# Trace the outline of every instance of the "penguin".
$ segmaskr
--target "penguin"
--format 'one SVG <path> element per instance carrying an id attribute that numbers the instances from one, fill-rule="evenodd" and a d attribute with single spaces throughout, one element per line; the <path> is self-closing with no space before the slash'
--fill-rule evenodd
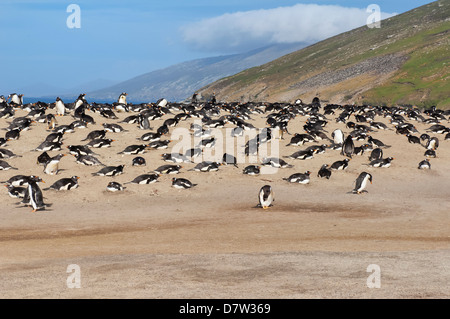
<path id="1" fill-rule="evenodd" d="M 311 159 L 313 158 L 314 152 L 313 150 L 300 150 L 288 156 L 287 157 L 287 158 L 304 160 Z"/>
<path id="2" fill-rule="evenodd" d="M 186 150 L 185 155 L 186 157 L 195 158 L 200 157 L 198 156 L 202 155 L 202 149 L 197 147 L 195 148 L 193 148 Z"/>
<path id="3" fill-rule="evenodd" d="M 6 181 L 1 182 L 1 183 L 5 183 L 10 186 L 17 186 L 15 187 L 22 186 L 28 186 L 28 182 L 30 177 L 25 175 L 17 175 L 13 176 Z"/>
<path id="4" fill-rule="evenodd" d="M 352 158 L 352 154 L 354 154 L 354 150 L 355 148 L 352 137 L 351 135 L 348 135 L 344 142 L 342 146 L 341 155 L 348 156 L 346 157 Z"/>
<path id="5" fill-rule="evenodd" d="M 125 186 L 124 188 L 121 184 L 117 182 L 112 181 L 107 184 L 106 189 L 107 191 L 112 192 L 122 191 L 127 188 Z"/>
<path id="6" fill-rule="evenodd" d="M 289 143 L 285 146 L 289 146 L 293 145 L 296 146 L 300 146 L 306 143 L 311 142 L 316 142 L 316 140 L 309 134 L 299 134 L 297 133 L 291 138 L 290 143 Z"/>
<path id="7" fill-rule="evenodd" d="M 102 125 L 106 131 L 114 133 L 117 133 L 126 131 L 123 127 L 117 124 L 113 124 L 103 123 Z"/>
<path id="8" fill-rule="evenodd" d="M 5 171 L 10 169 L 17 170 L 18 170 L 17 168 L 13 167 L 8 163 L 6 161 L 0 160 L 0 170 L 5 170 Z"/>
<path id="9" fill-rule="evenodd" d="M 214 162 L 204 161 L 200 163 L 199 163 L 192 169 L 189 170 L 192 171 L 190 170 L 201 172 L 211 172 L 219 170 L 220 163 Z"/>
<path id="10" fill-rule="evenodd" d="M 274 167 L 275 168 L 291 168 L 294 166 L 290 164 L 289 164 L 285 161 L 279 158 L 273 157 L 268 158 L 264 157 L 262 160 L 262 164 L 261 165 Z"/>
<path id="11" fill-rule="evenodd" d="M 139 145 L 131 145 L 127 146 L 124 150 L 116 154 L 125 154 L 130 155 L 141 154 L 145 153 L 146 148 L 147 150 L 147 146 L 146 144 L 143 144 Z"/>
<path id="12" fill-rule="evenodd" d="M 142 157 L 139 156 L 132 159 L 132 166 L 145 166 L 146 164 L 146 160 Z"/>
<path id="13" fill-rule="evenodd" d="M 160 175 L 155 173 L 156 174 L 143 174 L 138 176 L 131 181 L 129 182 L 124 183 L 126 184 L 132 183 L 139 184 L 149 184 L 157 182 Z"/>
<path id="14" fill-rule="evenodd" d="M 1 148 L 0 149 L 0 158 L 9 159 L 7 158 L 23 157 L 20 155 L 18 155 L 7 149 Z"/>
<path id="15" fill-rule="evenodd" d="M 323 178 L 330 179 L 331 175 L 331 170 L 327 168 L 330 166 L 327 164 L 323 164 L 321 168 L 319 170 L 317 176 L 321 178 Z"/>
<path id="16" fill-rule="evenodd" d="M 408 142 L 412 144 L 420 144 L 420 138 L 416 136 L 414 136 L 409 133 L 405 136 L 408 138 Z"/>
<path id="17" fill-rule="evenodd" d="M 184 178 L 172 178 L 172 187 L 179 189 L 188 189 L 198 185 L 196 184 L 194 184 L 190 181 Z"/>
<path id="18" fill-rule="evenodd" d="M 143 130 L 147 130 L 151 129 L 149 121 L 147 117 L 141 114 L 139 114 L 138 117 L 138 122 L 139 128 Z"/>
<path id="19" fill-rule="evenodd" d="M 376 148 L 372 150 L 370 155 L 369 158 L 370 161 L 382 159 L 383 157 L 383 150 L 380 148 Z"/>
<path id="20" fill-rule="evenodd" d="M 17 128 L 6 132 L 5 135 L 5 140 L 18 140 L 20 138 L 20 134 L 21 130 Z"/>
<path id="21" fill-rule="evenodd" d="M 355 187 L 352 192 L 355 194 L 360 194 L 364 192 L 368 192 L 365 189 L 369 180 L 372 185 L 372 175 L 366 172 L 362 172 L 358 177 L 355 182 Z"/>
<path id="22" fill-rule="evenodd" d="M 311 172 L 309 171 L 304 172 L 306 173 L 296 173 L 291 175 L 287 178 L 283 178 L 283 180 L 285 180 L 291 183 L 308 184 L 309 184 L 310 180 L 310 176 Z"/>
<path id="23" fill-rule="evenodd" d="M 161 133 L 155 132 L 157 133 L 151 132 L 149 132 L 144 134 L 139 138 L 143 141 L 147 141 L 150 142 L 159 141 L 161 137 Z"/>
<path id="24" fill-rule="evenodd" d="M 332 136 L 334 143 L 337 145 L 341 144 L 341 146 L 344 142 L 344 135 L 342 131 L 343 130 L 337 129 L 333 131 L 331 136 Z"/>
<path id="25" fill-rule="evenodd" d="M 260 173 L 260 167 L 256 165 L 250 165 L 246 167 L 245 167 L 243 171 L 243 174 L 249 175 L 253 175 L 253 176 L 261 174 Z"/>
<path id="26" fill-rule="evenodd" d="M 59 151 L 61 150 L 62 142 L 52 142 L 44 141 L 34 150 L 37 151 Z"/>
<path id="27" fill-rule="evenodd" d="M 42 179 L 37 176 L 31 175 L 33 176 L 29 176 L 27 189 L 24 196 L 22 203 L 32 206 L 33 208 L 32 212 L 36 212 L 36 211 L 45 209 L 45 207 L 50 205 L 44 203 L 43 198 L 42 190 L 40 188 L 38 184 L 40 182 L 44 182 Z"/>
<path id="28" fill-rule="evenodd" d="M 272 187 L 269 185 L 264 185 L 260 190 L 258 196 L 259 203 L 258 206 L 264 209 L 268 209 L 269 207 L 273 206 L 272 204 L 274 201 L 274 193 Z"/>
<path id="29" fill-rule="evenodd" d="M 49 187 L 42 190 L 48 190 L 53 189 L 58 191 L 65 190 L 69 190 L 77 188 L 79 186 L 78 183 L 79 177 L 77 176 L 73 176 L 70 178 L 63 178 L 59 180 L 54 183 Z"/>
<path id="30" fill-rule="evenodd" d="M 98 148 L 106 148 L 111 147 L 111 143 L 115 141 L 114 139 L 105 139 L 99 138 L 91 141 L 87 144 L 86 145 L 87 147 Z"/>
<path id="31" fill-rule="evenodd" d="M 116 176 L 122 174 L 125 165 L 120 165 L 118 166 L 107 166 L 98 171 L 99 172 L 92 173 L 93 176 Z"/>
<path id="32" fill-rule="evenodd" d="M 335 170 L 345 170 L 348 166 L 350 159 L 345 158 L 347 159 L 345 159 L 341 161 L 337 161 L 333 163 L 330 167 L 330 169 Z"/>
<path id="33" fill-rule="evenodd" d="M 4 185 L 8 190 L 8 195 L 13 198 L 24 198 L 26 190 L 26 188 L 24 187 L 8 185 Z"/>
<path id="34" fill-rule="evenodd" d="M 236 156 L 235 158 L 233 155 L 226 153 L 225 152 L 222 158 L 222 164 L 225 165 L 233 165 L 237 168 L 238 168 Z"/>
<path id="35" fill-rule="evenodd" d="M 435 150 L 431 149 L 427 150 L 426 150 L 424 154 L 425 157 L 429 157 L 436 158 L 437 155 L 436 154 Z"/>
<path id="36" fill-rule="evenodd" d="M 431 164 L 429 160 L 427 159 L 426 159 L 422 161 L 418 164 L 418 169 L 431 169 Z"/>
<path id="37" fill-rule="evenodd" d="M 179 163 L 185 162 L 187 163 L 191 163 L 191 162 L 185 155 L 177 153 L 163 153 L 161 155 L 164 161 L 168 162 Z"/>
<path id="38" fill-rule="evenodd" d="M 65 156 L 65 154 L 59 154 L 51 158 L 50 159 L 50 160 L 45 163 L 44 173 L 46 174 L 53 175 L 57 175 L 59 172 L 59 163 L 61 159 L 61 158 Z"/>
<path id="39" fill-rule="evenodd" d="M 429 139 L 425 146 L 427 150 L 436 150 L 439 146 L 439 141 L 437 137 L 432 137 L 434 138 Z"/>
<path id="40" fill-rule="evenodd" d="M 105 138 L 107 131 L 104 129 L 100 130 L 96 130 L 92 131 L 87 135 L 85 139 L 81 140 L 82 141 L 93 140 L 97 139 L 101 139 Z"/>
<path id="41" fill-rule="evenodd" d="M 2 137 L 1 139 L 0 137 L 0 146 L 2 146 L 6 145 L 6 144 L 8 140 L 6 140 L 6 139 Z"/>
<path id="42" fill-rule="evenodd" d="M 106 118 L 111 119 L 118 119 L 117 115 L 110 109 L 103 109 L 100 111 L 100 115 Z"/>
<path id="43" fill-rule="evenodd" d="M 55 116 L 52 114 L 47 114 L 45 118 L 45 123 L 47 123 L 47 130 L 54 130 L 56 128 L 57 124 L 57 122 Z"/>
<path id="44" fill-rule="evenodd" d="M 151 143 L 147 144 L 147 147 L 155 149 L 166 149 L 168 148 L 168 144 L 172 141 L 171 140 L 167 140 L 161 141 L 162 140 L 158 141 L 150 142 Z"/>
<path id="45" fill-rule="evenodd" d="M 378 159 L 371 161 L 368 165 L 372 167 L 381 168 L 387 168 L 391 166 L 391 161 L 395 159 L 392 157 L 387 157 L 389 158 L 382 159 Z"/>
<path id="46" fill-rule="evenodd" d="M 203 139 L 197 146 L 197 147 L 206 148 L 211 148 L 215 146 L 216 140 L 213 136 L 212 138 L 208 139 Z"/>
<path id="47" fill-rule="evenodd" d="M 170 165 L 163 165 L 154 170 L 155 173 L 162 174 L 177 174 L 181 171 L 179 170 L 183 167 L 180 165 L 172 165 L 168 164 Z"/>
<path id="48" fill-rule="evenodd" d="M 74 155 L 76 158 L 76 162 L 87 166 L 97 166 L 95 165 L 105 166 L 104 164 L 100 162 L 97 158 L 91 155 Z"/>
<path id="49" fill-rule="evenodd" d="M 124 92 L 120 94 L 118 98 L 118 102 L 116 103 L 127 105 L 127 101 L 126 99 L 128 94 L 125 92 Z"/>
<path id="50" fill-rule="evenodd" d="M 371 136 L 368 136 L 367 139 L 368 142 L 380 148 L 389 148 L 392 146 L 384 144 L 383 142 L 377 139 L 375 139 Z"/>
<path id="51" fill-rule="evenodd" d="M 56 98 L 55 107 L 56 115 L 59 116 L 64 116 L 66 108 L 64 103 L 60 97 L 58 97 Z"/>
<path id="52" fill-rule="evenodd" d="M 69 145 L 68 148 L 70 154 L 75 155 L 98 155 L 86 146 L 84 145 Z"/>
<path id="53" fill-rule="evenodd" d="M 60 132 L 52 133 L 50 133 L 50 134 L 46 136 L 45 141 L 48 142 L 54 142 L 61 143 L 62 141 L 63 134 L 64 133 Z"/>
<path id="54" fill-rule="evenodd" d="M 51 158 L 48 154 L 47 152 L 43 152 L 42 154 L 37 157 L 37 164 L 40 165 L 44 165 L 51 160 Z"/>

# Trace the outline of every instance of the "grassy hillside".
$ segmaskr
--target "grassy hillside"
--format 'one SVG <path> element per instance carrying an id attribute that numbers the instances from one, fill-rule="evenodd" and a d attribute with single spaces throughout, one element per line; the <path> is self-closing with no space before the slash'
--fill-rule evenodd
<path id="1" fill-rule="evenodd" d="M 223 100 L 290 101 L 300 98 L 306 101 L 317 95 L 322 99 L 335 103 L 363 102 L 381 104 L 412 104 L 420 106 L 436 105 L 440 107 L 450 107 L 450 83 L 449 79 L 450 47 L 450 1 L 437 1 L 383 21 L 379 29 L 371 29 L 366 26 L 341 34 L 285 56 L 259 67 L 251 68 L 232 76 L 222 79 L 203 88 L 201 94 L 206 95 L 215 92 L 217 97 Z"/>

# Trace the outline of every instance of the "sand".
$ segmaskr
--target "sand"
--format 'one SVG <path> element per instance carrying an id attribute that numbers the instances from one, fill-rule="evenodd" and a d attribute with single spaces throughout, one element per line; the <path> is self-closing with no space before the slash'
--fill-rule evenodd
<path id="1" fill-rule="evenodd" d="M 141 155 L 148 162 L 145 167 L 131 167 L 132 155 L 118 155 L 127 145 L 143 143 L 135 139 L 147 132 L 138 128 L 136 124 L 121 124 L 128 132 L 107 133 L 107 137 L 115 139 L 110 148 L 93 149 L 105 165 L 125 164 L 124 174 L 116 177 L 91 176 L 102 167 L 79 165 L 71 154 L 60 161 L 61 172 L 54 176 L 43 174 L 43 167 L 36 164 L 36 157 L 42 153 L 33 151 L 49 133 L 44 123 L 34 123 L 29 131 L 22 132 L 20 138 L 2 146 L 23 157 L 5 160 L 19 170 L 0 171 L 0 180 L 5 181 L 16 174 L 39 175 L 45 182 L 40 188 L 46 188 L 62 177 L 79 176 L 79 188 L 68 191 L 44 190 L 45 201 L 53 205 L 45 210 L 32 213 L 31 208 L 18 205 L 19 200 L 9 197 L 5 187 L 2 193 L 2 204 L 0 210 L 0 298 L 294 298 L 449 298 L 450 266 L 450 141 L 444 141 L 444 135 L 430 134 L 441 139 L 437 158 L 431 159 L 432 169 L 427 171 L 417 169 L 418 163 L 424 159 L 424 146 L 407 143 L 407 138 L 392 131 L 378 131 L 372 135 L 393 147 L 384 150 L 384 154 L 395 158 L 390 168 L 373 168 L 366 166 L 369 155 L 355 156 L 346 171 L 333 171 L 330 180 L 317 178 L 316 174 L 321 165 L 343 159 L 338 151 L 329 150 L 309 160 L 284 159 L 295 167 L 280 169 L 275 173 L 252 176 L 244 175 L 241 170 L 249 163 L 240 163 L 238 167 L 221 165 L 218 172 L 187 171 L 196 165 L 184 162 L 180 175 L 161 175 L 157 183 L 148 185 L 126 184 L 124 192 L 108 193 L 105 188 L 110 180 L 125 183 L 166 163 L 160 155 L 171 150 L 178 142 L 172 141 L 167 150 L 150 150 Z M 88 110 L 97 123 L 64 135 L 64 146 L 80 143 L 90 131 L 102 128 L 102 123 L 118 123 Z M 362 170 L 373 174 L 373 183 L 364 195 L 349 194 L 356 178 Z M 274 188 L 275 204 L 267 210 L 256 208 L 258 191 L 266 183 Z M 306 170 L 312 171 L 310 185 L 291 184 L 281 179 Z M 68 288 L 68 265 L 78 265 L 80 270 L 80 288 Z M 380 288 L 369 288 L 366 281 L 371 274 L 367 269 L 372 263 L 380 267 Z M 184 177 L 199 185 L 191 189 L 179 190 L 171 187 L 171 177 Z M 292 136 L 286 135 L 284 140 L 278 140 L 281 157 L 309 146 L 286 146 Z M 304 117 L 297 117 L 289 123 L 289 133 L 303 133 Z M 334 121 L 334 116 L 328 115 L 327 136 L 336 128 L 349 132 L 345 125 Z M 250 121 L 255 127 L 266 127 L 263 115 L 253 115 Z M 150 121 L 154 130 L 173 115 L 167 114 L 161 119 Z M 71 123 L 75 119 L 70 115 L 57 118 L 59 125 Z M 421 134 L 431 125 L 414 122 Z M 192 120 L 180 122 L 176 128 L 188 129 Z M 0 128 L 6 128 L 11 119 L 0 119 Z M 387 118 L 377 116 L 376 120 L 391 126 Z M 135 113 L 117 113 L 120 120 Z M 27 115 L 24 110 L 16 110 L 16 117 Z M 52 157 L 60 152 L 50 151 Z M 225 128 L 235 127 L 228 123 Z"/>

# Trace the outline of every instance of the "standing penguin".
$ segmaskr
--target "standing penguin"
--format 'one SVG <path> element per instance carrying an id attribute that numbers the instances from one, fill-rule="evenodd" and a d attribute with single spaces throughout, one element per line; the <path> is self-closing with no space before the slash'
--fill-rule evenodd
<path id="1" fill-rule="evenodd" d="M 24 198 L 22 202 L 26 205 L 30 205 L 34 208 L 32 212 L 36 212 L 38 210 L 44 209 L 48 205 L 44 203 L 42 191 L 38 185 L 39 182 L 44 182 L 42 179 L 37 176 L 30 176 L 28 180 L 28 184 L 27 189 L 25 193 Z"/>
<path id="2" fill-rule="evenodd" d="M 352 136 L 350 135 L 348 135 L 343 144 L 342 148 L 341 155 L 344 155 L 350 158 L 352 158 L 352 154 L 354 154 L 355 147 L 353 141 Z"/>
<path id="3" fill-rule="evenodd" d="M 372 185 L 372 175 L 366 172 L 362 172 L 358 177 L 355 182 L 355 187 L 353 191 L 354 194 L 360 194 L 368 191 L 365 191 L 365 189 L 369 180 Z"/>
<path id="4" fill-rule="evenodd" d="M 127 93 L 123 92 L 122 95 L 121 93 L 118 99 L 118 103 L 127 105 L 126 96 L 127 98 Z"/>
<path id="5" fill-rule="evenodd" d="M 139 128 L 145 130 L 151 129 L 149 121 L 147 116 L 143 115 L 144 114 L 139 114 L 138 116 L 138 120 Z"/>
<path id="6" fill-rule="evenodd" d="M 337 129 L 336 130 L 332 132 L 332 137 L 335 144 L 337 145 L 341 144 L 341 146 L 344 142 L 344 135 L 342 131 L 343 130 Z"/>
<path id="7" fill-rule="evenodd" d="M 274 195 L 272 187 L 269 185 L 265 185 L 260 189 L 258 197 L 259 203 L 258 207 L 263 207 L 261 208 L 266 209 L 272 206 L 273 206 L 272 203 L 274 200 Z"/>
<path id="8" fill-rule="evenodd" d="M 55 105 L 56 115 L 59 116 L 64 116 L 65 114 L 65 105 L 63 101 L 62 101 L 60 97 L 57 97 L 56 100 Z"/>
<path id="9" fill-rule="evenodd" d="M 44 173 L 51 175 L 55 175 L 58 174 L 59 170 L 59 163 L 63 156 L 64 158 L 65 154 L 59 154 L 53 157 L 45 164 Z"/>

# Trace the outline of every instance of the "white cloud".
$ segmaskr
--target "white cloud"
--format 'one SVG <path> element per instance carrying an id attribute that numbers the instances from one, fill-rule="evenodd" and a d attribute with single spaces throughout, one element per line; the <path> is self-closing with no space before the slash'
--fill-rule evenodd
<path id="1" fill-rule="evenodd" d="M 352 29 L 365 25 L 371 13 L 365 9 L 353 8 L 332 5 L 299 4 L 289 7 L 281 7 L 273 9 L 265 9 L 227 14 L 203 20 L 183 26 L 181 30 L 184 42 L 198 50 L 229 52 L 247 50 L 271 44 L 302 42 L 313 43 Z M 381 13 L 381 18 L 385 19 L 396 14 Z"/>

